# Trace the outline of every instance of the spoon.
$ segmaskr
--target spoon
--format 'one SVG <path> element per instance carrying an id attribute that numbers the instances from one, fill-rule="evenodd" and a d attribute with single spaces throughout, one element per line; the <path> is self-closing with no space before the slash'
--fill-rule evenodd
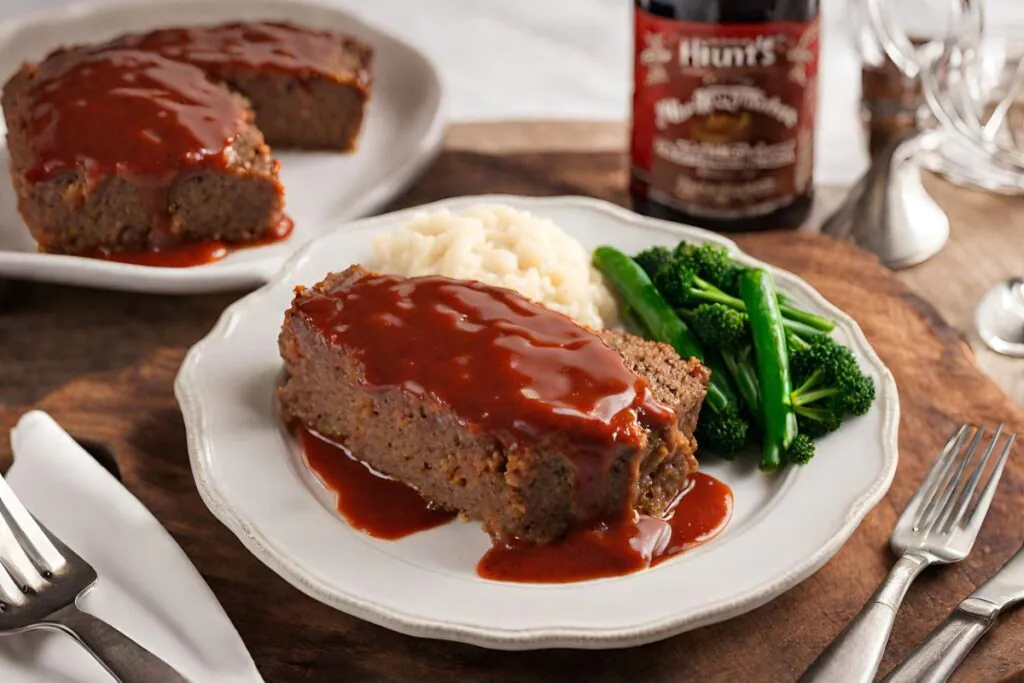
<path id="1" fill-rule="evenodd" d="M 1024 278 L 1012 278 L 997 285 L 988 291 L 979 304 L 975 314 L 975 324 L 980 337 L 992 350 L 1002 354 L 1017 357 L 1024 357 Z"/>

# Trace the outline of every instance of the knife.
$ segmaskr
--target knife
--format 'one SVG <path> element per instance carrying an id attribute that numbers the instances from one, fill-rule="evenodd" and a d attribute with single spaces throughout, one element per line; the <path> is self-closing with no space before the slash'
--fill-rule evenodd
<path id="1" fill-rule="evenodd" d="M 963 600 L 939 626 L 883 679 L 883 683 L 938 683 L 946 681 L 959 665 L 970 650 L 995 623 L 998 616 L 1006 609 L 1024 600 L 1024 545 L 999 571 L 967 598 Z"/>

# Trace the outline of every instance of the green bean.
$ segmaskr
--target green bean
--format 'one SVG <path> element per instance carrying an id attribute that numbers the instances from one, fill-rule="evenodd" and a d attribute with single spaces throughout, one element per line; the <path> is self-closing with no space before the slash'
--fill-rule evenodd
<path id="1" fill-rule="evenodd" d="M 764 427 L 764 445 L 760 466 L 763 471 L 774 471 L 781 466 L 783 453 L 796 436 L 796 418 L 790 403 L 791 384 L 785 330 L 772 276 L 766 270 L 752 269 L 741 274 L 739 283 L 741 296 L 746 306 L 753 335 Z"/>

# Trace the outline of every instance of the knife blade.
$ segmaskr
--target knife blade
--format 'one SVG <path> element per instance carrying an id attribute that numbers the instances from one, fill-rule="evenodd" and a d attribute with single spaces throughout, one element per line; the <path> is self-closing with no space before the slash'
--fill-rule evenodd
<path id="1" fill-rule="evenodd" d="M 1024 545 L 992 577 L 959 604 L 943 622 L 883 679 L 883 683 L 940 683 L 948 679 L 971 649 L 995 623 L 1000 613 L 1012 606 L 1024 600 Z"/>
<path id="2" fill-rule="evenodd" d="M 990 616 L 994 618 L 1000 612 L 1024 599 L 1024 545 L 1003 566 L 998 572 L 961 603 L 961 607 L 970 613 L 985 617 Z"/>

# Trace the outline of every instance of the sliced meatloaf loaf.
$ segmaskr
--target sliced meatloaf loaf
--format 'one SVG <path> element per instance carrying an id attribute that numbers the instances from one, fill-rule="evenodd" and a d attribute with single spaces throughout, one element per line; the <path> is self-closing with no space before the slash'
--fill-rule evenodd
<path id="1" fill-rule="evenodd" d="M 119 38 L 104 44 L 60 49 L 38 64 L 26 64 L 5 83 L 2 96 L 12 176 L 21 214 L 43 251 L 89 255 L 169 249 L 192 242 L 209 240 L 243 243 L 287 234 L 283 191 L 267 140 L 285 146 L 352 151 L 361 128 L 364 107 L 370 91 L 370 48 L 350 37 L 281 24 L 233 24 L 210 27 L 162 30 Z"/>
<path id="2" fill-rule="evenodd" d="M 375 469 L 417 488 L 428 500 L 480 520 L 491 533 L 542 543 L 556 539 L 574 526 L 639 510 L 652 515 L 663 515 L 697 468 L 693 430 L 710 373 L 699 361 L 681 359 L 669 346 L 614 332 L 594 333 L 509 291 L 474 283 L 439 284 L 452 295 L 443 302 L 419 296 L 424 283 L 445 278 L 382 278 L 355 266 L 310 288 L 298 288 L 278 339 L 287 377 L 279 393 L 284 415 L 317 433 L 337 441 Z M 572 398 L 596 383 L 609 389 L 586 408 L 544 401 L 544 385 Z M 367 290 L 386 285 L 394 295 L 387 310 L 374 309 Z M 481 316 L 467 302 L 489 307 L 494 297 L 505 297 L 493 317 Z M 569 328 L 568 337 L 537 354 L 531 344 L 555 339 Z M 514 384 L 505 383 L 516 372 L 535 374 Z M 437 317 L 416 317 L 423 307 L 434 307 Z M 615 413 L 608 408 L 630 398 L 635 402 Z M 474 346 L 473 335 L 490 338 L 489 344 Z M 548 373 L 551 385 L 530 383 Z M 607 433 L 594 428 L 618 421 Z M 456 327 L 468 336 L 450 336 Z M 611 378 L 628 378 L 617 386 Z"/>
<path id="3" fill-rule="evenodd" d="M 259 238 L 282 220 L 283 191 L 277 177 L 278 169 L 244 99 L 209 81 L 200 68 L 146 52 L 79 48 L 56 53 L 39 65 L 26 65 L 4 86 L 3 99 L 12 176 L 23 218 L 43 250 L 62 253 L 159 249 L 189 240 L 214 239 L 237 242 Z"/>
<path id="4" fill-rule="evenodd" d="M 258 23 L 231 23 L 211 27 L 162 29 L 142 34 L 124 36 L 111 42 L 111 46 L 154 51 L 166 57 L 199 66 L 211 78 L 244 95 L 255 111 L 256 123 L 270 146 L 353 151 L 362 126 L 364 111 L 372 86 L 371 70 L 372 50 L 359 39 L 333 32 L 313 30 L 285 23 L 262 22 Z"/>

